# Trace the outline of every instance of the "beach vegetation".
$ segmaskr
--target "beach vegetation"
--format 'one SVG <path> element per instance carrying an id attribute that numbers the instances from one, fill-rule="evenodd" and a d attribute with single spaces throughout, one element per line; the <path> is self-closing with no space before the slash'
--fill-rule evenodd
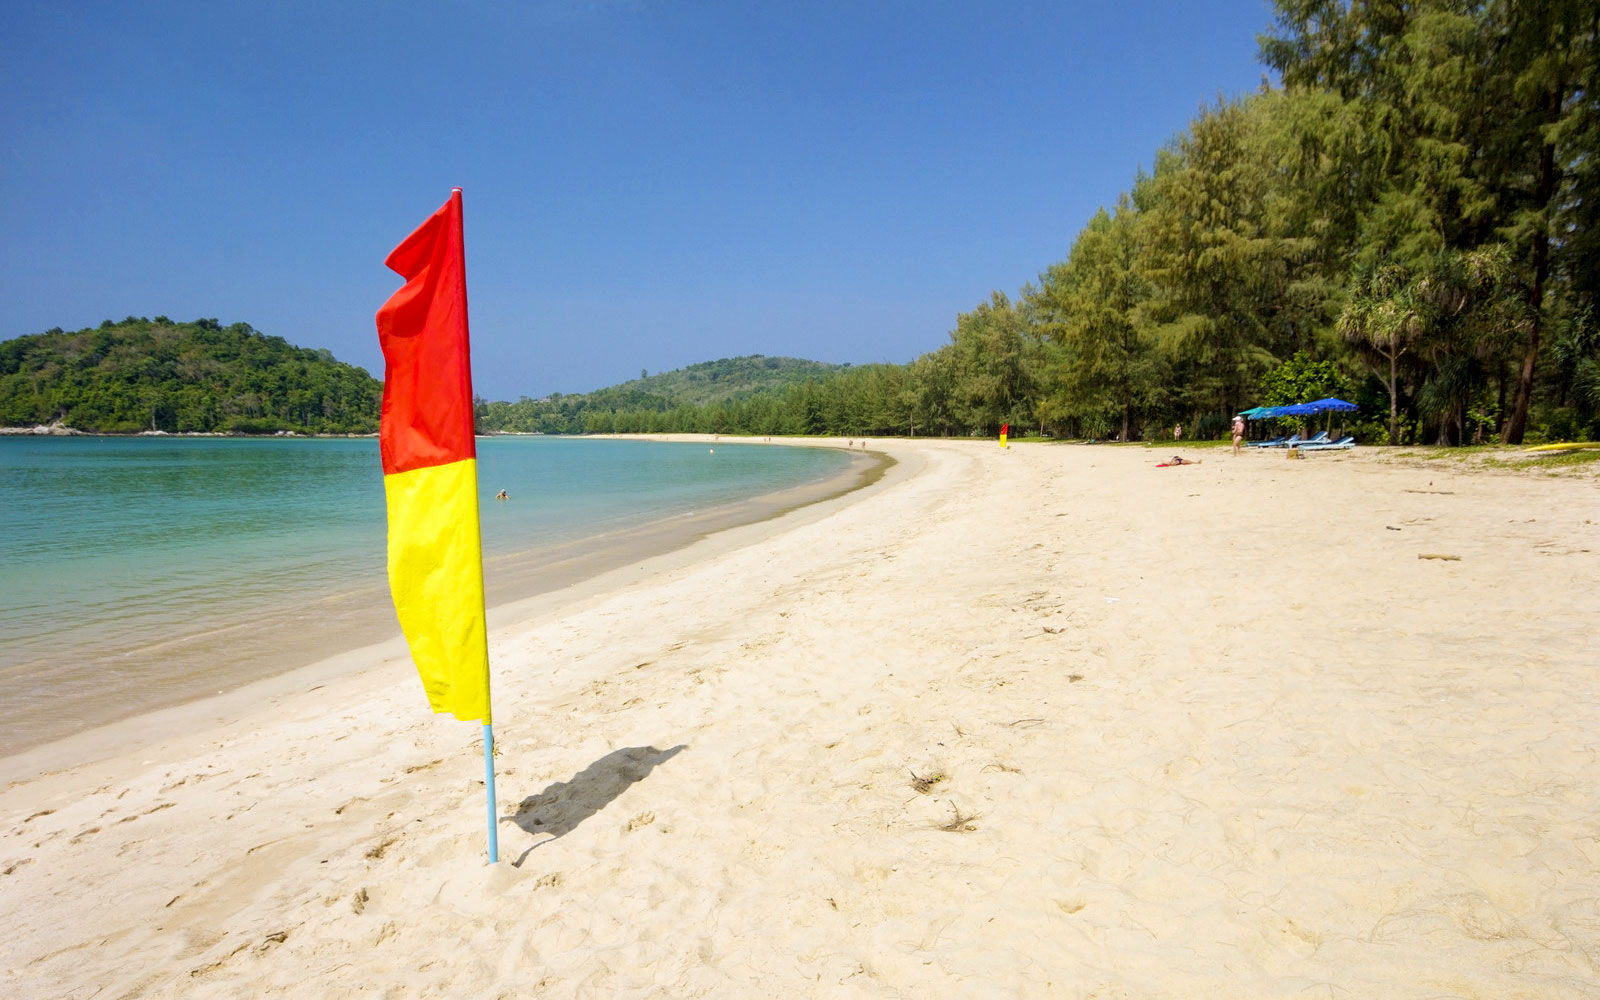
<path id="1" fill-rule="evenodd" d="M 1135 173 L 1127 191 L 1088 220 L 1061 261 L 1047 265 L 1014 296 L 992 290 L 956 319 L 946 343 L 907 363 L 807 372 L 796 381 L 712 399 L 653 392 L 647 379 L 583 404 L 607 416 L 584 417 L 551 402 L 540 413 L 541 429 L 862 435 L 991 435 L 1009 421 L 1013 437 L 1164 438 L 1181 422 L 1185 440 L 1225 437 L 1234 412 L 1317 393 L 1351 399 L 1361 410 L 1333 419 L 1363 442 L 1462 445 L 1584 439 L 1600 436 L 1600 190 L 1600 16 L 1591 2 L 1274 0 L 1271 24 L 1258 41 L 1261 61 L 1277 76 L 1253 92 L 1216 98 Z"/>
<path id="2" fill-rule="evenodd" d="M 558 434 L 683 432 L 687 429 L 772 434 L 802 433 L 803 419 L 776 420 L 774 396 L 801 382 L 824 380 L 851 367 L 793 358 L 752 355 L 706 362 L 652 376 L 642 369 L 638 379 L 588 393 L 556 394 L 536 399 L 524 396 L 515 402 L 476 400 L 476 421 L 479 431 Z M 814 408 L 814 424 L 823 425 L 820 409 Z M 739 405 L 759 399 L 752 408 Z M 664 415 L 684 411 L 671 419 Z"/>
<path id="3" fill-rule="evenodd" d="M 59 423 L 84 431 L 108 433 L 372 433 L 377 431 L 382 384 L 360 368 L 338 362 L 327 350 L 295 347 L 280 337 L 264 335 L 243 322 L 224 326 L 214 317 L 183 323 L 132 316 L 74 332 L 58 329 L 0 342 L 0 427 Z"/>
<path id="4" fill-rule="evenodd" d="M 957 833 L 974 832 L 978 829 L 974 822 L 982 817 L 979 813 L 964 813 L 954 802 L 947 802 L 952 811 L 952 818 L 944 823 L 935 823 L 936 828 L 944 832 L 953 832 Z"/>
<path id="5" fill-rule="evenodd" d="M 1483 459 L 1483 464 L 1492 467 L 1547 469 L 1588 466 L 1600 461 L 1600 448 L 1568 451 L 1544 452 L 1525 456 L 1521 453 L 1517 453 L 1516 457 L 1492 457 Z"/>
<path id="6" fill-rule="evenodd" d="M 1307 402 L 1330 397 L 1341 397 L 1349 393 L 1350 379 L 1338 364 L 1330 360 L 1314 360 L 1305 351 L 1299 351 L 1291 358 L 1264 373 L 1260 379 L 1261 403 L 1267 406 L 1276 406 Z"/>
<path id="7" fill-rule="evenodd" d="M 1364 443 L 1466 445 L 1484 441 L 1525 444 L 1600 438 L 1600 14 L 1592 1 L 1430 0 L 1276 0 L 1258 53 L 1274 76 L 1252 92 L 1218 96 L 1132 174 L 1128 189 L 1088 220 L 1059 259 L 1016 291 L 978 291 L 975 307 L 956 316 L 944 342 L 903 364 L 848 365 L 755 355 L 711 361 L 589 392 L 475 403 L 482 432 L 891 436 L 993 436 L 1007 423 L 1012 437 L 1166 441 L 1181 423 L 1184 441 L 1226 439 L 1233 414 L 1253 406 L 1335 394 L 1359 407 L 1327 421 Z M 57 330 L 0 344 L 0 423 L 66 423 L 98 430 L 340 431 L 376 428 L 378 384 L 360 370 L 215 317 L 180 323 L 131 317 L 72 333 Z"/>

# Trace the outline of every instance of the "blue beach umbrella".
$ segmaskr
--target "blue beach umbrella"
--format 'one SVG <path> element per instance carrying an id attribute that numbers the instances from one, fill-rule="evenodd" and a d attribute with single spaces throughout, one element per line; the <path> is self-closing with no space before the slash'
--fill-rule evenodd
<path id="1" fill-rule="evenodd" d="M 1355 405 L 1335 398 L 1329 398 L 1311 402 L 1272 406 L 1257 407 L 1240 414 L 1257 419 L 1297 417 L 1303 417 L 1329 411 L 1353 411 L 1359 408 Z"/>
<path id="2" fill-rule="evenodd" d="M 1334 397 L 1329 397 L 1304 405 L 1317 408 L 1311 412 L 1332 411 L 1339 411 L 1343 412 L 1354 411 L 1359 408 L 1354 404 Z"/>

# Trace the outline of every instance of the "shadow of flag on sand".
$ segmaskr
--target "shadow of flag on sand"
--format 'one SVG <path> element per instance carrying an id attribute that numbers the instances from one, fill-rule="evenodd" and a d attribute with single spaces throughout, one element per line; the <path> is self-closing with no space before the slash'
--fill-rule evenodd
<path id="1" fill-rule="evenodd" d="M 594 762 L 567 781 L 552 783 L 542 791 L 523 800 L 511 816 L 502 817 L 502 822 L 510 821 L 530 834 L 548 833 L 554 839 L 566 835 L 584 821 L 600 811 L 632 785 L 646 778 L 654 768 L 688 748 L 681 744 L 664 750 L 653 747 L 631 747 L 614 751 Z M 550 841 L 541 841 L 529 847 L 515 863 L 519 866 L 533 848 Z"/>

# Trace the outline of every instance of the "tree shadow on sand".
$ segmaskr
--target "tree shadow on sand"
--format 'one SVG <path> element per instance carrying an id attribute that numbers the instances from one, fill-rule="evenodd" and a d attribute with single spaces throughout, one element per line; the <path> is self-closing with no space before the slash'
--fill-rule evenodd
<path id="1" fill-rule="evenodd" d="M 541 792 L 523 799 L 512 815 L 501 817 L 502 822 L 511 821 L 530 834 L 550 833 L 552 840 L 568 834 L 581 823 L 601 810 L 633 784 L 644 779 L 654 768 L 687 748 L 681 744 L 666 750 L 649 747 L 632 747 L 613 751 L 591 764 L 568 781 L 552 783 Z M 519 867 L 533 849 L 548 840 L 531 845 L 513 865 Z"/>

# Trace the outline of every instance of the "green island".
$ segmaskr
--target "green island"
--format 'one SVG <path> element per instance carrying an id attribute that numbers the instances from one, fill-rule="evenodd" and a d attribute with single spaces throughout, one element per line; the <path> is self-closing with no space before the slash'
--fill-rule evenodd
<path id="1" fill-rule="evenodd" d="M 244 322 L 223 326 L 214 318 L 177 323 L 162 315 L 152 319 L 131 316 L 119 323 L 107 320 L 98 327 L 69 332 L 57 329 L 0 342 L 0 426 L 56 425 L 97 433 L 364 434 L 377 432 L 382 384 L 361 368 L 336 361 L 329 351 L 294 347 L 280 337 L 263 335 Z"/>

